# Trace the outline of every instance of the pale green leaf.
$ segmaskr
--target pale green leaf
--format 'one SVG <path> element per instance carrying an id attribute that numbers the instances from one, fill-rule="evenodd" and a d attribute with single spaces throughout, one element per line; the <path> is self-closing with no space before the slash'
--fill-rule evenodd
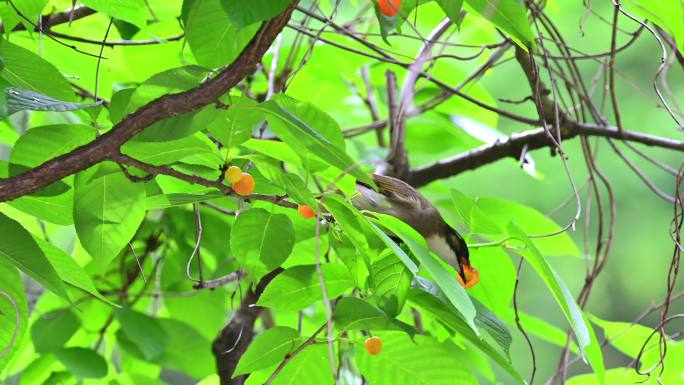
<path id="1" fill-rule="evenodd" d="M 77 174 L 75 181 L 74 204 L 74 221 L 77 234 L 82 245 L 101 267 L 106 266 L 128 243 L 132 239 L 145 216 L 145 188 L 143 184 L 130 181 L 119 169 L 115 164 L 106 162 Z"/>
<path id="2" fill-rule="evenodd" d="M 235 376 L 248 373 L 269 367 L 280 362 L 289 353 L 296 347 L 297 341 L 299 335 L 296 330 L 288 327 L 276 326 L 256 336 L 240 359 L 233 375 Z"/>
<path id="3" fill-rule="evenodd" d="M 0 212 L 0 232 L 3 236 L 0 239 L 0 258 L 10 262 L 32 278 L 39 282 L 47 289 L 53 292 L 68 301 L 69 300 L 62 281 L 52 265 L 31 236 L 19 223 Z"/>
<path id="4" fill-rule="evenodd" d="M 258 301 L 258 305 L 277 309 L 294 311 L 303 309 L 323 299 L 320 279 L 315 265 L 302 265 L 289 268 L 275 277 L 266 288 Z M 340 264 L 327 263 L 320 266 L 328 298 L 333 299 L 352 288 L 353 280 L 347 268 Z"/>
<path id="5" fill-rule="evenodd" d="M 236 220 L 231 232 L 231 248 L 241 266 L 249 273 L 253 280 L 257 280 L 266 273 L 281 265 L 289 255 L 294 245 L 294 229 L 291 221 L 285 214 L 278 214 L 258 208 L 254 208 L 241 213 Z"/>

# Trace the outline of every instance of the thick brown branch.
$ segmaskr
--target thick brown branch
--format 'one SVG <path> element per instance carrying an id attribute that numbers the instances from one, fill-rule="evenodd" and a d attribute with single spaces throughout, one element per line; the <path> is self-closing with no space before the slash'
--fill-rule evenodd
<path id="1" fill-rule="evenodd" d="M 411 170 L 408 181 L 412 185 L 417 187 L 425 185 L 436 180 L 445 178 L 495 162 L 501 159 L 508 158 L 518 159 L 523 149 L 532 150 L 548 147 L 553 145 L 544 129 L 540 128 L 517 133 L 504 140 L 481 146 L 453 157 L 441 160 L 432 164 Z M 640 143 L 650 146 L 665 148 L 684 152 L 684 142 L 633 131 L 624 131 L 622 136 L 615 127 L 603 127 L 591 124 L 580 124 L 569 122 L 561 129 L 562 139 L 567 140 L 579 136 L 594 136 L 619 139 Z"/>
<path id="2" fill-rule="evenodd" d="M 195 88 L 181 93 L 165 95 L 151 102 L 129 115 L 112 129 L 92 142 L 64 155 L 52 159 L 20 175 L 0 181 L 0 202 L 14 199 L 34 192 L 65 177 L 85 169 L 97 163 L 110 158 L 118 153 L 120 146 L 149 126 L 165 118 L 190 112 L 211 104 L 237 84 L 242 79 L 253 72 L 255 67 L 289 19 L 298 1 L 294 1 L 283 13 L 264 23 L 236 60 L 212 79 Z"/>

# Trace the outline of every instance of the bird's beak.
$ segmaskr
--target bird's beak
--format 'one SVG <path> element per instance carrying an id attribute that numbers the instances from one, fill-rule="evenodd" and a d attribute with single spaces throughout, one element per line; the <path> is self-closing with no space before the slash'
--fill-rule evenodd
<path id="1" fill-rule="evenodd" d="M 468 257 L 459 257 L 459 282 L 464 288 L 468 289 L 472 287 L 479 282 L 479 273 L 477 269 L 471 266 Z"/>

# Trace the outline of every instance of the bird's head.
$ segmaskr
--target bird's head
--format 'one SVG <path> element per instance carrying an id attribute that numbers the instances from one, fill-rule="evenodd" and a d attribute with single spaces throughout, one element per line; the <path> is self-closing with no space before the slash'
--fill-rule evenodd
<path id="1" fill-rule="evenodd" d="M 475 285 L 479 280 L 479 272 L 470 264 L 469 251 L 466 242 L 455 230 L 450 227 L 448 227 L 445 233 L 445 239 L 448 246 L 453 252 L 456 258 L 455 264 L 458 272 L 459 283 L 466 288 L 469 288 Z"/>

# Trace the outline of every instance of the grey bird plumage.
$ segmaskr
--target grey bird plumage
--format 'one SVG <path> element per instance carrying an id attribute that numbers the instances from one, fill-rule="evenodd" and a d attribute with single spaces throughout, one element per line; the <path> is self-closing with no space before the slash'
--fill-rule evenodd
<path id="1" fill-rule="evenodd" d="M 357 183 L 357 189 L 358 195 L 353 199 L 353 203 L 358 209 L 372 211 L 394 216 L 409 224 L 425 238 L 431 250 L 437 254 L 458 271 L 462 278 L 464 277 L 463 266 L 470 266 L 468 248 L 460 234 L 446 223 L 436 207 L 414 188 L 408 184 L 396 178 L 374 174 L 372 176 L 378 188 L 378 192 L 364 183 Z"/>

